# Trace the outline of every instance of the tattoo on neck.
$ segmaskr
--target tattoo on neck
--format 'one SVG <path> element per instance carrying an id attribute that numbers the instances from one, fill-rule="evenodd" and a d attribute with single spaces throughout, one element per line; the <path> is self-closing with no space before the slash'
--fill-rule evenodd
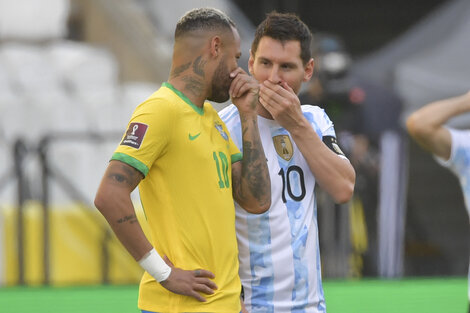
<path id="1" fill-rule="evenodd" d="M 204 68 L 206 61 L 201 58 L 203 57 L 199 56 L 194 60 L 193 65 L 193 70 L 195 74 L 201 76 L 201 77 L 205 77 Z"/>
<path id="2" fill-rule="evenodd" d="M 177 67 L 171 72 L 170 77 L 173 78 L 178 77 L 183 72 L 189 68 L 191 64 L 191 62 L 188 62 L 188 63 L 181 65 Z"/>
<path id="3" fill-rule="evenodd" d="M 191 76 L 186 76 L 181 79 L 185 82 L 184 90 L 189 93 L 193 94 L 193 95 L 198 97 L 202 96 L 204 88 L 204 82 Z"/>

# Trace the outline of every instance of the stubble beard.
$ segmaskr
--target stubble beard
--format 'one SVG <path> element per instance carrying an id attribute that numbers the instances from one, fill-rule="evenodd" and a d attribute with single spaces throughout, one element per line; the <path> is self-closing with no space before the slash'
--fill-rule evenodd
<path id="1" fill-rule="evenodd" d="M 219 63 L 214 73 L 211 84 L 212 86 L 212 93 L 208 99 L 208 100 L 213 101 L 218 103 L 222 103 L 226 101 L 230 98 L 229 91 L 232 80 L 230 77 L 230 73 L 227 69 L 226 63 L 226 59 L 224 57 Z"/>

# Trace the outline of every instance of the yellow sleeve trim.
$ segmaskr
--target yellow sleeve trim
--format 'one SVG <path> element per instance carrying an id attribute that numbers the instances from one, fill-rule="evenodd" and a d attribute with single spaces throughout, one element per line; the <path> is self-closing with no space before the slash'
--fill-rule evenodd
<path id="1" fill-rule="evenodd" d="M 242 160 L 243 157 L 241 153 L 238 153 L 231 155 L 231 162 L 232 164 L 241 160 Z"/>
<path id="2" fill-rule="evenodd" d="M 148 173 L 149 169 L 145 164 L 138 160 L 126 154 L 118 152 L 115 152 L 111 158 L 111 160 L 117 160 L 127 164 L 133 167 L 139 171 L 144 175 L 144 178 Z"/>

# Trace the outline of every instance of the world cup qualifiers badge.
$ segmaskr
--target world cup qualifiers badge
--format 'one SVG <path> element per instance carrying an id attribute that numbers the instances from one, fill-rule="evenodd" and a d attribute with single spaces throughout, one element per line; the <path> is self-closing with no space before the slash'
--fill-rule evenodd
<path id="1" fill-rule="evenodd" d="M 221 125 L 220 124 L 216 122 L 215 125 L 215 127 L 219 132 L 223 138 L 227 141 L 228 141 L 228 136 Z"/>
<path id="2" fill-rule="evenodd" d="M 139 149 L 142 143 L 144 137 L 148 128 L 148 125 L 141 123 L 133 122 L 135 123 L 130 123 L 130 124 L 124 137 L 121 143 L 121 145 L 126 145 L 132 147 L 136 149 Z"/>

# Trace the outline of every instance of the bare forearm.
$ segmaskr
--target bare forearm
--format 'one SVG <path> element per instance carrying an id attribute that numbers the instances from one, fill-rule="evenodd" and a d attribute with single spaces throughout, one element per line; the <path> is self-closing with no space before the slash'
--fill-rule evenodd
<path id="1" fill-rule="evenodd" d="M 133 256 L 136 261 L 140 260 L 146 253 L 152 249 L 150 242 L 147 239 L 139 223 L 130 199 L 127 201 L 123 199 L 120 200 L 115 198 L 116 201 L 112 201 L 102 204 L 100 202 L 96 202 L 96 206 L 108 222 L 108 223 L 117 237 L 130 254 Z"/>
<path id="2" fill-rule="evenodd" d="M 152 247 L 145 236 L 137 219 L 131 199 L 131 192 L 136 188 L 142 177 L 140 173 L 132 167 L 119 161 L 111 161 L 107 168 L 96 195 L 95 200 L 95 205 L 108 222 L 116 235 L 123 245 L 136 260 L 140 260 Z"/>
<path id="3" fill-rule="evenodd" d="M 470 92 L 463 95 L 434 102 L 423 107 L 410 115 L 406 123 L 407 129 L 409 133 L 418 144 L 426 150 L 446 159 L 450 158 L 451 144 L 451 137 L 449 131 L 443 126 L 447 121 L 453 117 L 466 112 L 470 112 Z"/>
<path id="4" fill-rule="evenodd" d="M 135 212 L 128 210 L 119 214 L 114 213 L 105 216 L 113 231 L 117 237 L 126 249 L 133 257 L 137 262 L 147 253 L 152 249 L 152 246 L 146 237 L 139 223 Z"/>
<path id="5" fill-rule="evenodd" d="M 241 115 L 243 150 L 243 158 L 241 162 L 241 167 L 240 184 L 234 184 L 234 196 L 238 203 L 248 211 L 255 213 L 261 213 L 265 211 L 270 207 L 271 199 L 271 190 L 269 172 L 259 133 L 256 114 L 247 116 Z"/>
<path id="6" fill-rule="evenodd" d="M 310 169 L 319 185 L 323 189 L 338 203 L 343 203 L 349 201 L 353 194 L 355 182 L 355 173 L 354 169 L 348 160 L 340 157 L 326 146 L 310 126 L 299 126 L 296 130 L 290 131 L 295 142 L 308 164 Z"/>
<path id="7" fill-rule="evenodd" d="M 459 96 L 434 102 L 423 107 L 412 114 L 410 116 L 407 121 L 407 127 L 413 131 L 419 132 L 432 131 L 442 126 L 451 118 L 466 112 L 470 112 L 470 92 Z"/>

